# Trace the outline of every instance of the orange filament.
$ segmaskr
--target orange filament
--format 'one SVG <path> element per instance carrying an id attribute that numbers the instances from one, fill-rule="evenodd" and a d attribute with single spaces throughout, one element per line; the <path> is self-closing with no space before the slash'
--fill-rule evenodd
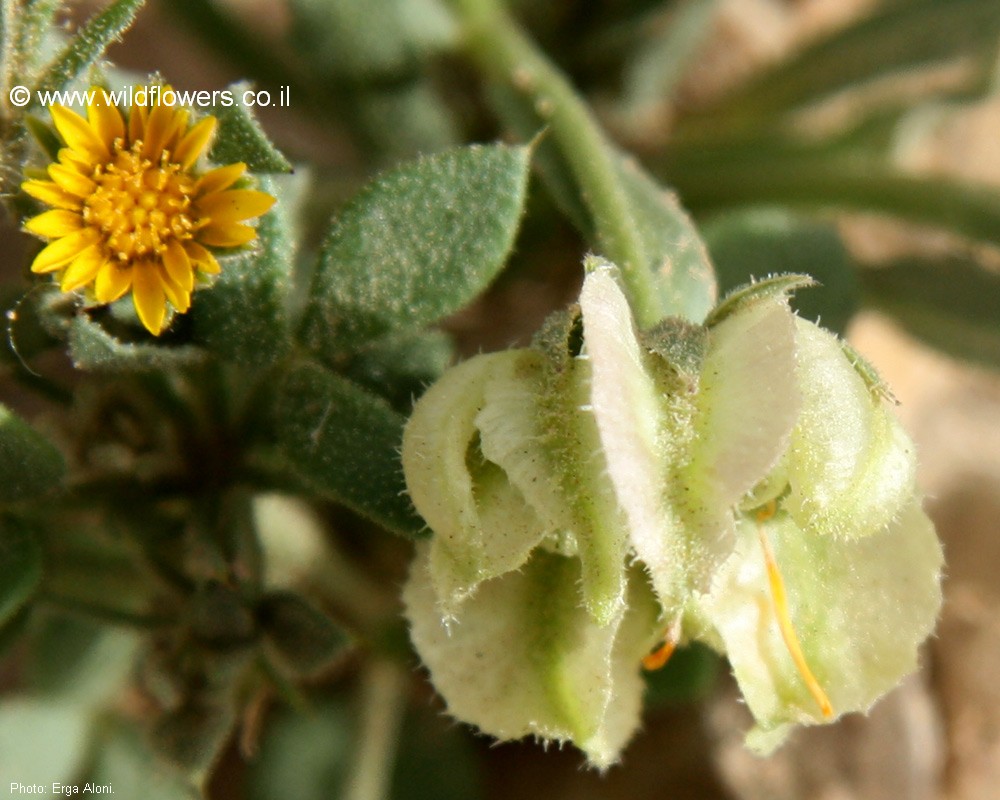
<path id="1" fill-rule="evenodd" d="M 681 631 L 681 621 L 679 616 L 663 634 L 663 641 L 657 648 L 644 657 L 641 662 L 643 668 L 648 671 L 655 671 L 665 666 L 673 654 L 679 642 Z"/>
<path id="2" fill-rule="evenodd" d="M 648 655 L 643 657 L 641 663 L 644 670 L 653 671 L 663 668 L 669 660 L 676 648 L 678 642 L 667 639 Z"/>
<path id="3" fill-rule="evenodd" d="M 784 583 L 777 564 L 768 538 L 762 523 L 773 517 L 776 512 L 776 503 L 772 499 L 757 515 L 759 540 L 764 553 L 772 598 L 780 630 L 786 646 L 808 690 L 817 703 L 824 718 L 829 719 L 834 716 L 833 708 L 826 694 L 809 667 L 790 619 Z"/>

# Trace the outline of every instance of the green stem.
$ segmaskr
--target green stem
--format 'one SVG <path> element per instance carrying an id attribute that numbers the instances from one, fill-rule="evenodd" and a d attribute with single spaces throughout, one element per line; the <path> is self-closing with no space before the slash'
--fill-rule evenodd
<path id="1" fill-rule="evenodd" d="M 632 305 L 641 327 L 651 326 L 664 315 L 640 234 L 631 216 L 628 199 L 620 180 L 616 154 L 584 102 L 564 76 L 519 29 L 497 0 L 451 0 L 463 24 L 469 54 L 489 78 L 527 97 L 535 110 L 547 123 L 552 136 L 572 171 L 593 221 L 599 246 L 606 257 L 615 262 L 621 270 Z"/>
<path id="2" fill-rule="evenodd" d="M 402 718 L 404 693 L 406 684 L 405 675 L 398 666 L 390 662 L 373 661 L 363 676 L 361 729 L 352 771 L 348 779 L 344 796 L 345 800 L 386 800 L 389 796 L 395 755 Z"/>

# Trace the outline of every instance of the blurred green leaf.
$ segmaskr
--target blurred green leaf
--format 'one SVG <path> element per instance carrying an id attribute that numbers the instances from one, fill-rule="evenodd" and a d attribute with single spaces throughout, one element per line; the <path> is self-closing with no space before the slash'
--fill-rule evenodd
<path id="1" fill-rule="evenodd" d="M 258 757 L 250 766 L 247 784 L 249 800 L 268 800 L 288 794 L 290 787 L 295 787 L 295 800 L 323 800 L 343 796 L 358 738 L 356 712 L 340 697 L 318 704 L 311 712 L 296 714 L 284 709 L 278 712 L 269 726 Z M 402 725 L 389 794 L 390 800 L 477 800 L 483 796 L 483 786 L 475 748 L 466 730 L 451 723 L 433 709 L 416 708 L 408 711 Z"/>
<path id="2" fill-rule="evenodd" d="M 342 795 L 356 736 L 353 719 L 345 702 L 337 700 L 316 705 L 310 712 L 297 714 L 285 709 L 275 714 L 269 724 L 257 758 L 250 764 L 246 791 L 250 800 L 271 800 L 289 795 L 294 790 L 295 800 L 328 800 Z"/>
<path id="3" fill-rule="evenodd" d="M 56 487 L 62 479 L 66 467 L 61 453 L 44 437 L 0 403 L 0 503 L 7 503 L 36 497 Z"/>
<path id="4" fill-rule="evenodd" d="M 30 531 L 15 521 L 0 519 L 0 626 L 5 624 L 26 604 L 33 594 L 41 578 L 42 572 L 42 553 L 37 541 Z"/>
<path id="5" fill-rule="evenodd" d="M 199 800 L 202 796 L 196 789 L 171 770 L 166 769 L 147 748 L 142 732 L 133 725 L 116 718 L 105 719 L 95 746 L 96 752 L 83 780 L 78 781 L 77 786 L 85 781 L 101 785 L 110 785 L 117 796 L 125 798 L 141 798 L 145 800 Z"/>
<path id="6" fill-rule="evenodd" d="M 257 632 L 255 619 L 245 599 L 240 592 L 217 581 L 210 581 L 198 587 L 192 598 L 188 609 L 188 621 L 192 638 L 204 645 L 218 651 L 228 651 L 245 647 L 254 641 Z"/>
<path id="7" fill-rule="evenodd" d="M 292 39 L 317 68 L 342 79 L 366 83 L 396 79 L 415 68 L 421 50 L 430 49 L 449 41 L 454 34 L 454 25 L 445 7 L 437 0 L 292 0 Z"/>
<path id="8" fill-rule="evenodd" d="M 32 102 L 37 104 L 38 92 L 62 89 L 102 56 L 107 47 L 119 38 L 131 25 L 144 0 L 117 0 L 89 19 L 75 34 L 64 49 L 46 69 L 34 87 Z"/>
<path id="9" fill-rule="evenodd" d="M 258 620 L 264 633 L 265 641 L 275 652 L 283 665 L 297 675 L 308 676 L 328 666 L 336 659 L 345 653 L 350 641 L 347 633 L 329 617 L 297 595 L 290 592 L 275 592 L 264 597 L 258 607 Z"/>
<path id="10" fill-rule="evenodd" d="M 838 333 L 843 333 L 847 324 L 860 305 L 860 287 L 851 260 L 834 224 L 799 216 L 779 208 L 759 208 L 724 214 L 712 219 L 702 229 L 716 268 L 720 293 L 724 295 L 738 286 L 775 273 L 809 274 L 821 285 L 817 288 L 799 292 L 792 296 L 791 304 L 800 315 Z"/>
<path id="11" fill-rule="evenodd" d="M 44 618 L 37 620 L 38 628 L 34 631 L 31 639 L 28 686 L 32 692 L 61 703 L 85 705 L 97 709 L 120 692 L 131 672 L 133 659 L 139 646 L 139 637 L 135 632 L 116 629 L 67 614 L 46 614 Z"/>
<path id="12" fill-rule="evenodd" d="M 1000 274 L 983 268 L 969 260 L 955 257 L 947 260 L 932 260 L 913 258 L 897 261 L 887 266 L 860 270 L 860 276 L 866 303 L 898 321 L 904 328 L 927 343 L 953 356 L 997 369 L 1000 365 Z"/>
<path id="13" fill-rule="evenodd" d="M 69 352 L 75 367 L 87 371 L 114 373 L 123 372 L 142 372 L 155 371 L 202 362 L 208 357 L 204 350 L 190 345 L 171 346 L 166 344 L 136 343 L 121 341 L 96 321 L 83 314 L 78 314 L 71 322 L 69 328 Z"/>
<path id="14" fill-rule="evenodd" d="M 43 796 L 48 796 L 53 782 L 69 782 L 74 778 L 86 758 L 93 715 L 91 709 L 84 705 L 23 698 L 0 701 L 0 772 L 5 790 L 13 783 L 45 787 Z"/>
<path id="15" fill-rule="evenodd" d="M 289 464 L 317 490 L 392 531 L 407 536 L 417 536 L 424 527 L 408 499 L 398 454 L 405 418 L 394 410 L 382 399 L 344 378 L 316 365 L 307 364 L 298 367 L 282 379 L 277 411 L 279 445 Z"/>
<path id="16" fill-rule="evenodd" d="M 152 735 L 152 741 L 156 752 L 187 773 L 195 785 L 204 786 L 211 769 L 228 739 L 236 718 L 229 704 L 219 698 L 194 696 L 185 700 L 179 707 L 164 714 L 155 725 Z"/>
<path id="17" fill-rule="evenodd" d="M 980 61 L 980 75 L 988 74 L 1000 34 L 1000 5 L 993 0 L 916 0 L 912 2 L 893 3 L 856 22 L 821 39 L 736 90 L 706 114 L 707 120 L 723 116 L 745 119 L 766 120 L 778 113 L 822 98 L 840 90 L 896 72 L 936 63 L 950 58 L 976 56 Z"/>
<path id="18" fill-rule="evenodd" d="M 368 346 L 358 352 L 345 368 L 346 375 L 385 398 L 399 411 L 408 415 L 414 400 L 441 375 L 454 358 L 455 349 L 450 336 L 440 331 L 429 331 L 410 336 L 388 339 Z"/>
<path id="19" fill-rule="evenodd" d="M 218 121 L 218 128 L 209 153 L 209 159 L 216 164 L 246 163 L 252 173 L 289 173 L 293 171 L 292 165 L 273 144 L 256 119 L 248 106 L 241 101 L 245 93 L 254 89 L 249 82 L 240 82 L 227 87 L 236 101 L 233 105 L 216 107 L 214 113 Z M 277 93 L 272 93 L 272 103 L 280 102 Z"/>
<path id="20" fill-rule="evenodd" d="M 211 287 L 193 296 L 191 313 L 195 339 L 224 359 L 248 366 L 260 366 L 272 363 L 288 353 L 291 343 L 288 303 L 296 247 L 293 194 L 300 189 L 292 179 L 262 179 L 259 188 L 276 196 L 279 202 L 257 223 L 258 239 L 250 250 L 222 259 L 222 270 Z"/>
<path id="21" fill-rule="evenodd" d="M 706 35 L 710 32 L 717 8 L 716 0 L 683 0 L 658 14 L 654 24 L 648 25 L 652 29 L 629 54 L 622 81 L 622 91 L 619 113 L 633 126 L 641 130 L 644 123 L 662 122 L 658 115 L 670 100 L 676 85 L 683 77 L 692 60 L 700 52 Z M 654 119 L 643 119 L 651 114 Z"/>
<path id="22" fill-rule="evenodd" d="M 473 145 L 416 160 L 377 178 L 352 200 L 335 221 L 325 241 L 316 272 L 304 321 L 304 340 L 318 353 L 341 353 L 388 334 L 410 332 L 462 308 L 486 288 L 499 273 L 512 246 L 524 205 L 530 149 L 523 147 Z"/>
<path id="23" fill-rule="evenodd" d="M 662 170 L 695 212 L 706 213 L 743 205 L 786 205 L 794 209 L 821 210 L 836 208 L 889 214 L 914 222 L 949 230 L 974 240 L 1000 244 L 1000 190 L 984 184 L 965 183 L 935 175 L 925 176 L 905 173 L 882 163 L 863 158 L 831 158 L 820 149 L 814 151 L 789 149 L 782 153 L 777 150 L 756 155 L 748 152 L 718 153 L 695 162 L 676 152 Z"/>
<path id="24" fill-rule="evenodd" d="M 443 150 L 461 143 L 461 137 L 448 106 L 427 80 L 413 80 L 398 86 L 392 85 L 357 96 L 358 108 L 358 120 L 379 152 L 380 163 L 394 163 L 423 154 Z"/>

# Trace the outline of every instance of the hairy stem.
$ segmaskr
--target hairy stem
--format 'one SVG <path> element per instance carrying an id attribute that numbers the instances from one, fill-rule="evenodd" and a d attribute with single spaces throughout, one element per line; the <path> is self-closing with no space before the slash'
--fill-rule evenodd
<path id="1" fill-rule="evenodd" d="M 468 52 L 483 72 L 492 80 L 526 96 L 539 116 L 546 121 L 552 136 L 571 169 L 594 225 L 598 244 L 604 255 L 621 269 L 631 304 L 641 327 L 650 326 L 662 318 L 663 312 L 640 234 L 631 215 L 627 196 L 621 182 L 616 154 L 584 102 L 565 77 L 521 31 L 497 0 L 451 0 L 463 26 Z"/>

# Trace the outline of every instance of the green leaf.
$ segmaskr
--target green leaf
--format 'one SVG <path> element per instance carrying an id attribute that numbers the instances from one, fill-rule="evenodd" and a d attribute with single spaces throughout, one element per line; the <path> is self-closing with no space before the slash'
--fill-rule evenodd
<path id="1" fill-rule="evenodd" d="M 357 95 L 357 118 L 365 135 L 377 149 L 382 163 L 395 163 L 425 153 L 435 152 L 460 144 L 462 139 L 449 107 L 439 92 L 427 80 L 414 80 L 399 86 L 392 85 Z"/>
<path id="2" fill-rule="evenodd" d="M 964 183 L 939 177 L 908 174 L 869 159 L 831 158 L 819 148 L 813 151 L 789 148 L 783 152 L 768 152 L 759 157 L 747 152 L 724 154 L 710 161 L 692 163 L 673 157 L 663 170 L 691 208 L 698 212 L 707 212 L 747 204 L 755 205 L 778 204 L 804 210 L 826 210 L 832 207 L 889 214 L 918 223 L 947 229 L 974 240 L 1000 244 L 1000 190 L 981 184 Z"/>
<path id="3" fill-rule="evenodd" d="M 299 596 L 290 592 L 274 592 L 263 598 L 257 610 L 258 618 L 267 642 L 276 653 L 281 662 L 293 673 L 304 676 L 311 675 L 328 666 L 346 652 L 350 638 L 333 620 Z"/>
<path id="4" fill-rule="evenodd" d="M 699 323 L 713 306 L 716 296 L 713 267 L 694 224 L 679 202 L 676 193 L 658 183 L 633 159 L 620 153 L 616 156 L 618 178 L 628 203 L 630 220 L 637 232 L 649 267 L 656 275 L 655 284 L 666 313 L 685 317 Z M 536 164 L 545 183 L 557 205 L 583 236 L 597 247 L 599 238 L 591 214 L 582 198 L 577 181 L 569 164 L 551 137 L 544 137 L 537 146 Z M 523 95 L 499 87 L 491 93 L 495 104 L 503 117 L 520 137 L 533 137 L 546 124 Z"/>
<path id="5" fill-rule="evenodd" d="M 424 526 L 408 499 L 398 454 L 405 418 L 381 399 L 346 379 L 316 365 L 307 364 L 298 367 L 282 379 L 277 411 L 279 444 L 290 465 L 319 491 L 394 532 L 410 537 L 418 535 Z"/>
<path id="6" fill-rule="evenodd" d="M 681 206 L 675 193 L 659 185 L 635 162 L 622 159 L 619 168 L 622 183 L 629 201 L 632 220 L 640 235 L 650 267 L 656 277 L 655 284 L 667 314 L 681 316 L 694 322 L 700 322 L 714 305 L 716 298 L 715 272 L 707 250 L 693 222 Z"/>
<path id="7" fill-rule="evenodd" d="M 296 245 L 294 215 L 294 195 L 299 188 L 287 179 L 262 179 L 260 188 L 278 197 L 278 203 L 258 224 L 258 240 L 250 251 L 222 259 L 222 271 L 210 288 L 197 293 L 193 298 L 191 314 L 194 328 L 194 338 L 224 359 L 248 366 L 259 366 L 272 363 L 287 354 L 291 345 L 288 303 Z"/>
<path id="8" fill-rule="evenodd" d="M 820 40 L 738 89 L 718 106 L 709 110 L 707 117 L 730 116 L 765 120 L 782 111 L 823 98 L 837 91 L 896 72 L 959 57 L 978 56 L 982 74 L 987 72 L 1000 30 L 1000 6 L 993 0 L 921 0 L 893 4 Z"/>
<path id="9" fill-rule="evenodd" d="M 817 289 L 795 294 L 791 300 L 792 307 L 803 317 L 821 324 L 830 330 L 841 334 L 860 305 L 860 287 L 851 260 L 834 224 L 799 216 L 779 208 L 758 208 L 720 215 L 704 225 L 702 229 L 716 268 L 720 292 L 724 294 L 743 284 L 776 273 L 808 274 L 821 285 Z"/>
<path id="10" fill-rule="evenodd" d="M 246 81 L 230 85 L 229 90 L 237 101 L 233 105 L 220 107 L 214 112 L 218 122 L 218 129 L 209 153 L 210 161 L 220 164 L 241 162 L 246 163 L 250 171 L 256 173 L 292 173 L 292 164 L 278 151 L 251 112 L 249 107 L 240 101 L 246 91 L 252 90 L 252 85 Z M 276 94 L 272 92 L 272 102 L 280 102 Z"/>
<path id="11" fill-rule="evenodd" d="M 59 484 L 65 471 L 65 462 L 60 452 L 45 438 L 3 405 L 0 405 L 0 504 L 38 497 Z"/>
<path id="12" fill-rule="evenodd" d="M 348 204 L 336 220 L 323 245 L 304 322 L 303 336 L 309 347 L 320 353 L 339 353 L 388 334 L 414 331 L 463 307 L 486 288 L 499 273 L 512 246 L 524 205 L 530 151 L 527 147 L 472 146 L 445 151 L 404 165 L 376 179 Z"/>
<path id="13" fill-rule="evenodd" d="M 30 599 L 41 578 L 42 572 L 42 555 L 40 547 L 32 533 L 11 520 L 0 521 L 0 627 L 8 622 Z"/>
<path id="14" fill-rule="evenodd" d="M 430 384 L 437 380 L 454 358 L 455 349 L 450 336 L 440 331 L 429 331 L 410 336 L 388 339 L 369 346 L 358 352 L 344 370 L 349 377 L 387 399 L 395 409 L 408 414 L 415 398 L 419 397 Z"/>
<path id="15" fill-rule="evenodd" d="M 205 350 L 189 345 L 171 346 L 167 345 L 125 342 L 120 340 L 94 320 L 90 319 L 86 314 L 79 314 L 71 322 L 69 328 L 69 351 L 75 367 L 82 370 L 107 373 L 156 371 L 203 362 L 207 356 Z"/>
<path id="16" fill-rule="evenodd" d="M 994 368 L 1000 367 L 1000 275 L 963 258 L 955 257 L 944 260 L 908 258 L 883 267 L 860 270 L 865 302 L 896 320 L 910 332 L 927 343 L 953 356 Z"/>
<path id="17" fill-rule="evenodd" d="M 120 38 L 131 25 L 144 0 L 116 0 L 99 13 L 90 18 L 77 32 L 62 52 L 48 66 L 34 87 L 33 102 L 37 103 L 38 91 L 61 90 L 103 55 L 107 47 Z"/>
<path id="18" fill-rule="evenodd" d="M 292 34 L 294 42 L 307 53 L 312 64 L 332 75 L 355 82 L 368 83 L 400 77 L 414 70 L 421 50 L 430 49 L 453 38 L 454 26 L 446 10 L 438 0 L 295 0 L 290 4 L 293 17 Z"/>

